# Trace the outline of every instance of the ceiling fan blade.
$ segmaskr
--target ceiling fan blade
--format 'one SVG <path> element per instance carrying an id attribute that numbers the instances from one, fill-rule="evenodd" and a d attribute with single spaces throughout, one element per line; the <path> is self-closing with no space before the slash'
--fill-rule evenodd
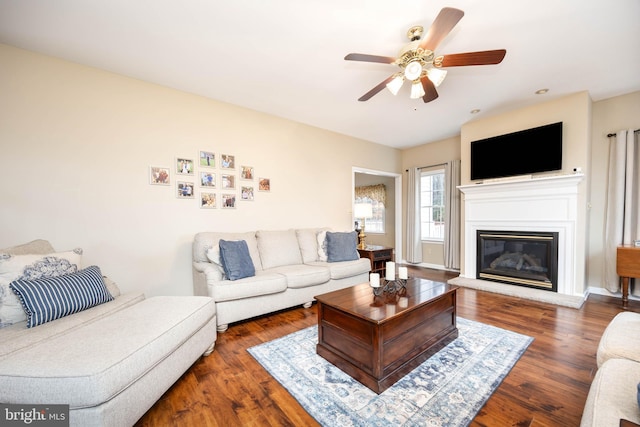
<path id="1" fill-rule="evenodd" d="M 434 100 L 439 96 L 435 87 L 434 83 L 427 77 L 422 77 L 421 80 L 422 84 L 425 94 L 422 98 L 425 104 Z"/>
<path id="2" fill-rule="evenodd" d="M 393 80 L 394 76 L 395 75 L 392 75 L 386 79 L 368 92 L 358 99 L 358 101 L 366 101 L 381 91 L 386 87 L 386 84 Z"/>
<path id="3" fill-rule="evenodd" d="M 369 62 L 384 63 L 390 64 L 395 62 L 396 60 L 395 58 L 383 56 L 365 54 L 355 53 L 351 53 L 346 55 L 344 59 L 349 60 Z"/>
<path id="4" fill-rule="evenodd" d="M 463 11 L 458 9 L 445 7 L 440 12 L 436 18 L 421 42 L 420 46 L 422 49 L 434 51 L 441 42 L 457 24 L 464 15 Z"/>
<path id="5" fill-rule="evenodd" d="M 498 64 L 502 61 L 506 54 L 506 49 L 500 49 L 498 50 L 494 50 L 473 52 L 445 55 L 442 61 L 442 67 L 464 66 L 479 65 L 485 65 Z"/>

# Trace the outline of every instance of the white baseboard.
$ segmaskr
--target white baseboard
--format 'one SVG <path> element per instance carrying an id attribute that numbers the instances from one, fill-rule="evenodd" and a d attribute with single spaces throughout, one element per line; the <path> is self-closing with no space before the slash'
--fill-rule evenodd
<path id="1" fill-rule="evenodd" d="M 401 263 L 406 265 L 411 266 L 426 268 L 445 271 L 454 272 L 458 272 L 459 274 L 459 270 L 452 269 L 448 269 L 446 268 L 442 265 L 426 263 L 409 263 L 405 260 L 402 260 Z"/>

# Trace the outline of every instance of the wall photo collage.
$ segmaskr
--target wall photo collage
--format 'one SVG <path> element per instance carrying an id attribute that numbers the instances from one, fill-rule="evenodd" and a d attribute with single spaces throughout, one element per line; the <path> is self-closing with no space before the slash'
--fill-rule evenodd
<path id="1" fill-rule="evenodd" d="M 241 164 L 237 166 L 235 155 L 227 154 L 218 154 L 212 151 L 200 150 L 196 159 L 188 157 L 176 157 L 174 167 L 158 166 L 149 166 L 149 183 L 153 185 L 172 186 L 171 174 L 173 168 L 175 175 L 175 196 L 180 199 L 198 199 L 200 208 L 205 209 L 235 209 L 238 202 L 255 200 L 255 191 L 266 192 L 271 191 L 270 178 L 260 177 L 256 178 L 254 167 Z"/>

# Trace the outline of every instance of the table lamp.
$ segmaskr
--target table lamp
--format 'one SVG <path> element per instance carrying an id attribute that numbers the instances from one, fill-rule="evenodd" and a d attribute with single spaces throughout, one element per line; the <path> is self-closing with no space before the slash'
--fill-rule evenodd
<path id="1" fill-rule="evenodd" d="M 362 226 L 360 230 L 360 234 L 358 236 L 358 249 L 366 249 L 365 237 L 366 239 L 365 230 L 365 220 L 373 217 L 372 205 L 369 203 L 356 203 L 354 207 L 354 218 L 362 218 Z"/>

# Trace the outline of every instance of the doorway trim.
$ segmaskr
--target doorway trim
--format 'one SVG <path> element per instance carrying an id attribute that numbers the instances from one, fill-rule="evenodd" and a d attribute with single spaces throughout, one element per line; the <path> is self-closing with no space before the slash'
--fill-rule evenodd
<path id="1" fill-rule="evenodd" d="M 393 177 L 395 185 L 395 246 L 394 244 L 395 258 L 396 262 L 400 262 L 403 258 L 402 247 L 402 174 L 395 173 L 364 168 L 354 166 L 352 169 L 352 198 L 352 224 L 355 219 L 353 215 L 355 200 L 355 174 L 358 173 L 366 174 L 389 177 Z"/>

